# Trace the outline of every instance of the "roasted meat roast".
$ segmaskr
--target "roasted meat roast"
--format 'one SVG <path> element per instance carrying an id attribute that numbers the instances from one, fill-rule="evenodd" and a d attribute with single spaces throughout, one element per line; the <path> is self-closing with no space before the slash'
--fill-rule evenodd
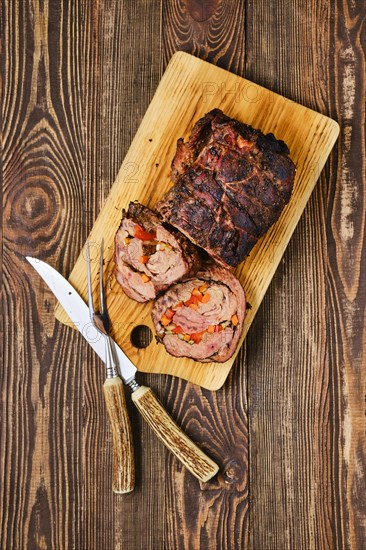
<path id="1" fill-rule="evenodd" d="M 224 266 L 235 267 L 246 257 L 257 241 L 278 218 L 291 195 L 295 173 L 295 165 L 289 157 L 289 150 L 284 142 L 276 139 L 272 134 L 265 135 L 260 131 L 227 116 L 218 109 L 213 109 L 195 124 L 188 142 L 184 143 L 183 139 L 178 140 L 176 153 L 172 163 L 171 177 L 174 185 L 157 205 L 156 209 L 164 219 L 209 253 L 211 257 Z"/>
<path id="2" fill-rule="evenodd" d="M 208 113 L 195 124 L 188 142 L 179 138 L 170 176 L 174 185 L 156 206 L 157 213 L 136 202 L 131 202 L 127 211 L 123 211 L 121 224 L 115 237 L 116 278 L 128 296 L 139 302 L 155 299 L 152 315 L 158 339 L 170 354 L 177 357 L 186 356 L 202 362 L 225 362 L 235 353 L 242 332 L 246 308 L 245 293 L 239 281 L 231 272 L 249 253 L 258 240 L 278 218 L 291 196 L 295 174 L 295 165 L 289 157 L 289 150 L 284 142 L 227 116 L 217 108 Z"/>
<path id="3" fill-rule="evenodd" d="M 246 308 L 246 301 L 244 291 L 238 279 L 228 270 L 221 267 L 212 267 L 205 271 L 197 273 L 197 275 L 174 285 L 156 299 L 152 312 L 152 316 L 158 337 L 170 354 L 177 357 L 185 356 L 204 362 L 224 362 L 230 358 L 235 351 L 242 332 Z"/>
<path id="4" fill-rule="evenodd" d="M 165 289 L 183 277 L 192 274 L 199 268 L 200 262 L 195 246 L 174 228 L 166 226 L 158 215 L 148 208 L 136 202 L 130 202 L 127 212 L 123 211 L 121 224 L 115 236 L 115 249 L 116 279 L 129 297 L 139 302 L 144 302 L 155 298 L 157 293 Z"/>

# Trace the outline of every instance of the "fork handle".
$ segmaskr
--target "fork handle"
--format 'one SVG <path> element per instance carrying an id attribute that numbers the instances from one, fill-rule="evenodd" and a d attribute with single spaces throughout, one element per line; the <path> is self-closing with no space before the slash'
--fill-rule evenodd
<path id="1" fill-rule="evenodd" d="M 198 447 L 187 436 L 178 426 L 168 413 L 150 388 L 142 386 L 132 393 L 132 399 L 135 404 L 144 418 L 164 445 L 175 455 L 192 474 L 202 482 L 206 482 L 218 473 L 219 466 L 212 460 Z"/>
<path id="2" fill-rule="evenodd" d="M 103 386 L 103 390 L 112 432 L 113 442 L 113 469 L 112 488 L 115 493 L 128 493 L 134 490 L 135 479 L 134 454 L 131 425 L 126 406 L 126 402 L 123 381 L 118 377 L 107 378 Z"/>

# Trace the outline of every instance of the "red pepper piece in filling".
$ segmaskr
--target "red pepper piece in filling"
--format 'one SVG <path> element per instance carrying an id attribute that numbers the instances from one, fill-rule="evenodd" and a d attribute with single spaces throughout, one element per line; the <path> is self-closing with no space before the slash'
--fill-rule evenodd
<path id="1" fill-rule="evenodd" d="M 135 228 L 135 237 L 143 241 L 151 241 L 155 239 L 156 237 L 156 233 L 151 233 L 144 230 L 140 225 L 136 225 Z"/>
<path id="2" fill-rule="evenodd" d="M 194 342 L 194 343 L 199 344 L 201 340 L 204 333 L 205 332 L 197 332 L 199 333 L 194 333 L 190 335 L 191 340 L 195 341 Z"/>
<path id="3" fill-rule="evenodd" d="M 165 315 L 168 319 L 172 319 L 175 314 L 175 311 L 171 309 L 167 309 L 165 313 Z"/>
<path id="4" fill-rule="evenodd" d="M 200 303 L 200 299 L 196 296 L 192 295 L 191 296 L 188 300 L 184 302 L 184 305 L 188 307 L 193 304 L 196 305 L 198 305 Z"/>

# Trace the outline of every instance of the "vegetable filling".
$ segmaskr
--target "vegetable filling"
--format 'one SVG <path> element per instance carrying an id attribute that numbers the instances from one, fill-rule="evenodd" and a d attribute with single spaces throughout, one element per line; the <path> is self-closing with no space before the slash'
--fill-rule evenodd
<path id="1" fill-rule="evenodd" d="M 156 232 L 150 232 L 145 230 L 142 226 L 135 224 L 134 229 L 129 232 L 126 231 L 127 235 L 124 239 L 124 244 L 127 248 L 127 253 L 130 246 L 132 250 L 136 239 L 142 241 L 142 248 L 143 254 L 138 257 L 138 263 L 141 264 L 139 271 L 141 271 L 140 275 L 143 282 L 146 283 L 150 282 L 151 278 L 150 276 L 146 274 L 145 270 L 149 268 L 148 264 L 151 258 L 158 252 L 170 252 L 175 250 L 172 245 L 157 239 Z M 131 234 L 133 230 L 135 234 Z"/>
<path id="2" fill-rule="evenodd" d="M 236 313 L 228 319 L 217 324 L 207 320 L 204 316 L 203 306 L 211 301 L 210 287 L 209 283 L 194 287 L 188 300 L 178 302 L 166 310 L 160 319 L 160 323 L 164 330 L 158 334 L 161 339 L 168 334 L 177 335 L 178 338 L 192 345 L 200 343 L 205 334 L 209 335 L 223 331 L 228 327 L 235 329 L 240 322 Z M 202 315 L 201 330 L 194 332 L 189 332 L 179 324 L 179 320 L 184 318 L 184 310 L 188 311 L 193 310 L 197 312 L 197 316 Z"/>

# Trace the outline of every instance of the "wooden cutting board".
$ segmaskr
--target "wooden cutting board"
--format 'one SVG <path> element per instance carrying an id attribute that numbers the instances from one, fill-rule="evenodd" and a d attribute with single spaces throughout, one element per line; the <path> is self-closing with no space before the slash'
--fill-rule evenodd
<path id="1" fill-rule="evenodd" d="M 150 315 L 152 304 L 139 304 L 127 298 L 113 277 L 114 235 L 120 223 L 122 208 L 127 208 L 130 200 L 137 200 L 152 208 L 172 184 L 169 177 L 171 160 L 174 156 L 177 138 L 187 139 L 195 122 L 208 111 L 216 107 L 221 108 L 226 114 L 285 141 L 290 149 L 290 155 L 298 168 L 292 198 L 277 222 L 257 244 L 248 257 L 236 270 L 252 308 L 247 313 L 243 342 L 281 258 L 339 133 L 339 125 L 329 118 L 293 102 L 260 86 L 183 52 L 177 52 L 171 59 L 122 165 L 116 180 L 89 236 L 91 250 L 95 300 L 98 295 L 98 268 L 99 247 L 102 237 L 105 242 L 105 269 L 108 277 L 107 292 L 107 303 L 113 327 L 113 337 L 140 371 L 175 375 L 212 390 L 222 387 L 236 356 L 224 363 L 201 363 L 185 358 L 173 358 L 153 339 L 148 347 L 140 350 L 131 343 L 131 332 L 137 326 L 146 325 L 154 331 Z M 87 294 L 85 249 L 83 249 L 69 278 L 70 282 L 86 300 Z M 71 323 L 59 305 L 55 316 L 63 323 Z"/>

